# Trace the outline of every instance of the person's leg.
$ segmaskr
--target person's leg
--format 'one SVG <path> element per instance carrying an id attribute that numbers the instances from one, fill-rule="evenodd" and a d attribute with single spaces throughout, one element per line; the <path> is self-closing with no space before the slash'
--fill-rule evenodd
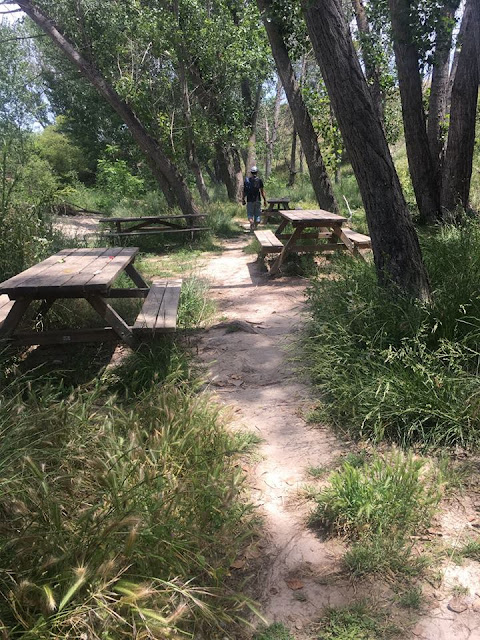
<path id="1" fill-rule="evenodd" d="M 254 211 L 254 228 L 256 229 L 261 220 L 261 202 L 259 201 L 254 203 L 255 206 Z"/>
<path id="2" fill-rule="evenodd" d="M 255 226 L 254 219 L 254 207 L 255 203 L 253 202 L 248 202 L 247 200 L 247 206 L 246 204 L 247 210 L 247 215 L 250 225 L 250 231 L 254 231 L 253 230 Z"/>

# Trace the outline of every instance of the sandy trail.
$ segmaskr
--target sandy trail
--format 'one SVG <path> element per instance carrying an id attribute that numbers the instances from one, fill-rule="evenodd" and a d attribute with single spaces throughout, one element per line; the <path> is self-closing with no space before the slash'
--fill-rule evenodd
<path id="1" fill-rule="evenodd" d="M 264 440 L 260 447 L 261 461 L 255 466 L 253 496 L 263 515 L 265 540 L 260 544 L 263 563 L 257 591 L 262 594 L 263 613 L 270 622 L 282 622 L 297 632 L 305 628 L 325 606 L 334 606 L 353 597 L 352 587 L 336 575 L 342 550 L 338 543 L 332 541 L 322 542 L 304 525 L 309 507 L 299 499 L 299 489 L 307 482 L 306 468 L 329 463 L 341 453 L 341 445 L 327 429 L 309 426 L 302 416 L 312 403 L 310 388 L 288 362 L 290 354 L 289 346 L 303 326 L 305 280 L 293 277 L 269 280 L 254 256 L 243 254 L 244 239 L 234 239 L 225 244 L 223 254 L 211 260 L 202 275 L 209 278 L 211 293 L 226 321 L 206 332 L 199 345 L 200 359 L 208 365 L 211 381 L 221 402 L 233 408 L 233 428 L 251 430 Z"/>

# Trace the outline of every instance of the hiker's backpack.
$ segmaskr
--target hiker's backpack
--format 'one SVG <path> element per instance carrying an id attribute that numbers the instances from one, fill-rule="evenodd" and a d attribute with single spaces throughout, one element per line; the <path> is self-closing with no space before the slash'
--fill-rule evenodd
<path id="1" fill-rule="evenodd" d="M 245 194 L 247 197 L 252 195 L 255 199 L 259 199 L 260 189 L 260 178 L 257 176 L 253 176 L 245 179 Z"/>

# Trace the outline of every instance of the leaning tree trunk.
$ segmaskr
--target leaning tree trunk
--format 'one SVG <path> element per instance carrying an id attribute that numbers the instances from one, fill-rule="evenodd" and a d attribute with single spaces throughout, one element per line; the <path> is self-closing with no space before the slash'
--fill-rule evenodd
<path id="1" fill-rule="evenodd" d="M 476 40 L 480 24 L 477 20 L 477 16 L 472 9 L 473 4 L 479 0 L 468 0 L 463 17 L 465 28 L 461 51 L 459 55 L 457 71 L 452 91 L 449 129 L 442 184 L 441 200 L 442 210 L 448 212 L 454 211 L 457 205 L 461 205 L 464 209 L 468 208 L 475 137 L 475 128 L 478 94 L 479 72 Z"/>
<path id="2" fill-rule="evenodd" d="M 363 0 L 352 0 L 357 26 L 360 36 L 360 42 L 365 69 L 365 73 L 369 86 L 375 108 L 382 123 L 384 120 L 383 95 L 380 80 L 380 72 L 377 66 L 369 46 L 369 42 L 371 38 L 370 26 L 368 20 Z"/>
<path id="3" fill-rule="evenodd" d="M 313 188 L 318 202 L 321 208 L 333 212 L 338 212 L 338 207 L 322 156 L 319 148 L 317 135 L 313 127 L 310 116 L 300 91 L 289 56 L 287 48 L 277 24 L 275 15 L 272 9 L 272 0 L 257 0 L 258 7 L 263 16 L 264 25 L 268 36 L 279 75 L 281 79 L 294 121 L 294 125 L 304 152 Z"/>
<path id="4" fill-rule="evenodd" d="M 381 122 L 376 111 L 345 20 L 341 0 L 301 0 L 311 41 L 359 186 L 366 213 L 379 282 L 385 286 L 393 284 L 406 294 L 423 299 L 428 299 L 430 295 L 428 277 L 423 263 L 418 239 L 412 223 L 390 153 Z"/>
<path id="5" fill-rule="evenodd" d="M 85 59 L 82 55 L 58 29 L 51 20 L 28 0 L 19 0 L 18 5 L 39 27 L 90 82 L 121 118 L 145 156 L 150 168 L 165 194 L 165 184 L 168 183 L 168 191 L 173 193 L 183 213 L 189 215 L 198 213 L 190 192 L 181 174 L 164 152 L 156 140 L 151 137 L 130 107 L 126 104 L 109 84 L 94 65 Z"/>
<path id="6" fill-rule="evenodd" d="M 441 18 L 437 32 L 436 43 L 433 63 L 427 125 L 427 135 L 437 183 L 441 184 L 440 175 L 444 144 L 442 133 L 442 128 L 444 124 L 447 112 L 447 104 L 449 77 L 450 57 L 455 13 L 459 3 L 458 1 L 453 2 L 446 0 L 441 12 Z"/>
<path id="7" fill-rule="evenodd" d="M 400 91 L 405 138 L 409 170 L 421 221 L 428 223 L 433 223 L 441 218 L 438 185 L 436 181 L 434 166 L 427 138 L 425 115 L 423 105 L 422 87 L 418 61 L 419 57 L 410 28 L 410 0 L 389 0 L 391 18 L 394 49 Z"/>

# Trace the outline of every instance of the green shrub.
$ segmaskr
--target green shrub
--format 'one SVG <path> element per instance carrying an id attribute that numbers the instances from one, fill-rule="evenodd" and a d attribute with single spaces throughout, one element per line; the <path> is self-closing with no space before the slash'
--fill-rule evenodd
<path id="1" fill-rule="evenodd" d="M 320 623 L 321 627 L 320 634 L 316 636 L 317 640 L 386 640 L 397 636 L 401 631 L 388 621 L 387 614 L 379 608 L 368 602 L 359 602 L 347 607 L 335 609 L 331 608 L 326 611 Z"/>
<path id="2" fill-rule="evenodd" d="M 423 474 L 425 461 L 397 452 L 384 457 L 376 455 L 361 466 L 354 466 L 344 461 L 339 471 L 332 473 L 329 479 L 331 485 L 320 492 L 313 518 L 320 521 L 334 531 L 351 539 L 360 539 L 372 536 L 387 536 L 392 539 L 403 538 L 414 531 L 428 524 L 440 499 L 440 493 Z"/>

